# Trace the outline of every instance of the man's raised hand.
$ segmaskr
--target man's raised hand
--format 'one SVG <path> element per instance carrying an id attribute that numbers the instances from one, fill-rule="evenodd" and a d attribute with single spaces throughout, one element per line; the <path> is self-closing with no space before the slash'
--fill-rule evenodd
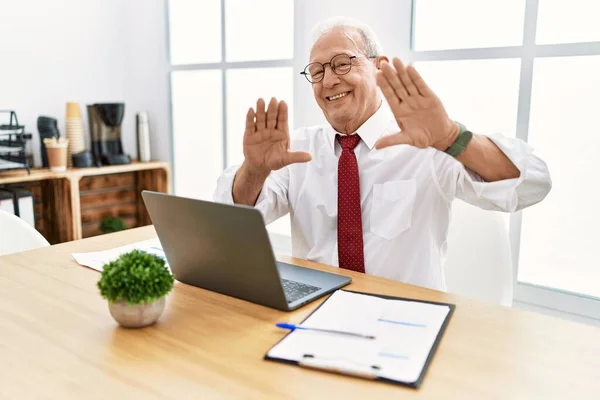
<path id="1" fill-rule="evenodd" d="M 288 120 L 288 107 L 284 101 L 278 102 L 275 98 L 271 99 L 266 112 L 264 99 L 257 100 L 256 111 L 250 108 L 246 116 L 246 125 L 243 142 L 243 148 L 245 159 L 244 163 L 254 172 L 267 174 L 271 171 L 279 169 L 294 163 L 307 162 L 311 160 L 311 154 L 304 152 L 290 152 L 290 142 Z"/>

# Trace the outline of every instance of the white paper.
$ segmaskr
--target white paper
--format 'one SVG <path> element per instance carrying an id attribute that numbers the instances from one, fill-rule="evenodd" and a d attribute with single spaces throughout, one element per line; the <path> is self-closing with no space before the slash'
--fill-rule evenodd
<path id="1" fill-rule="evenodd" d="M 397 381 L 411 383 L 417 381 L 441 327 L 450 310 L 449 306 L 389 299 L 338 290 L 316 311 L 304 322 L 301 326 L 325 329 L 338 330 L 374 335 L 377 339 L 371 339 L 305 330 L 295 330 L 267 353 L 271 357 L 301 362 L 306 354 L 311 354 L 311 365 L 322 360 L 323 364 L 331 364 L 354 369 L 361 368 L 370 372 L 376 371 L 376 375 Z M 372 366 L 379 367 L 375 371 Z"/>
<path id="2" fill-rule="evenodd" d="M 116 248 L 103 251 L 82 253 L 73 253 L 72 255 L 77 262 L 81 265 L 86 266 L 99 271 L 102 271 L 104 265 L 116 259 L 123 254 L 136 249 L 145 251 L 151 254 L 157 255 L 167 261 L 159 239 L 156 238 Z M 166 267 L 170 269 L 167 262 Z"/>

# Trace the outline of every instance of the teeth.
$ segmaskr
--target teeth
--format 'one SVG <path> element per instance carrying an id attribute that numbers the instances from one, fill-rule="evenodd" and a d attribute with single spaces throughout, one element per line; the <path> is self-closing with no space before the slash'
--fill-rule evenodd
<path id="1" fill-rule="evenodd" d="M 336 100 L 345 96 L 350 92 L 343 92 L 345 93 L 336 94 L 338 95 L 330 96 L 329 99 L 330 101 L 335 100 Z"/>

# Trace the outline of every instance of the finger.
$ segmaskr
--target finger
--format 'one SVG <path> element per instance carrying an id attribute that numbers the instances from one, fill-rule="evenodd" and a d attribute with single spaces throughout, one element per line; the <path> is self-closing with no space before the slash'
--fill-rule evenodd
<path id="1" fill-rule="evenodd" d="M 282 100 L 279 105 L 279 108 L 277 116 L 277 124 L 276 128 L 279 130 L 286 131 L 288 128 L 288 107 L 285 101 Z"/>
<path id="2" fill-rule="evenodd" d="M 256 128 L 257 130 L 261 130 L 266 128 L 266 119 L 265 108 L 265 104 L 264 100 L 261 98 L 257 101 L 256 122 Z"/>
<path id="3" fill-rule="evenodd" d="M 296 163 L 302 163 L 309 162 L 312 158 L 310 154 L 306 152 L 291 152 L 289 151 L 282 155 L 282 164 L 285 166 Z"/>
<path id="4" fill-rule="evenodd" d="M 401 105 L 401 100 L 396 94 L 389 82 L 384 75 L 382 71 L 378 71 L 376 76 L 376 80 L 378 85 L 381 89 L 391 109 L 394 110 Z"/>
<path id="5" fill-rule="evenodd" d="M 389 146 L 405 144 L 409 145 L 413 145 L 413 141 L 411 137 L 402 132 L 398 132 L 398 133 L 380 138 L 375 144 L 375 149 L 382 149 Z"/>
<path id="6" fill-rule="evenodd" d="M 381 65 L 381 70 L 385 78 L 389 83 L 398 97 L 402 100 L 406 100 L 409 96 L 408 92 L 399 78 L 398 74 L 390 64 L 384 61 Z"/>
<path id="7" fill-rule="evenodd" d="M 394 66 L 398 72 L 399 77 L 410 96 L 415 96 L 419 94 L 418 91 L 408 74 L 406 68 L 399 58 L 394 57 L 393 62 Z"/>
<path id="8" fill-rule="evenodd" d="M 409 76 L 416 87 L 420 95 L 424 97 L 432 96 L 433 92 L 426 83 L 417 70 L 412 66 L 408 66 L 407 71 Z"/>
<path id="9" fill-rule="evenodd" d="M 249 109 L 246 116 L 246 120 L 245 135 L 251 135 L 256 132 L 255 119 L 254 121 L 255 115 L 254 111 L 251 107 Z"/>
<path id="10" fill-rule="evenodd" d="M 276 99 L 273 97 L 270 101 L 267 112 L 266 117 L 266 126 L 271 129 L 275 128 L 277 124 L 277 119 L 278 109 L 279 105 Z"/>

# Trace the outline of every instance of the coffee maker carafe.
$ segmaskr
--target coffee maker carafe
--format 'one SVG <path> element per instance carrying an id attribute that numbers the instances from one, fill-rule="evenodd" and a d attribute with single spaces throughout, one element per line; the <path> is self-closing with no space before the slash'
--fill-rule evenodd
<path id="1" fill-rule="evenodd" d="M 123 152 L 121 137 L 121 125 L 124 115 L 125 107 L 125 103 L 102 103 L 102 104 L 87 105 L 89 127 L 90 125 L 91 146 L 94 162 L 97 166 L 104 165 L 108 165 L 127 164 L 131 163 L 131 157 Z"/>

